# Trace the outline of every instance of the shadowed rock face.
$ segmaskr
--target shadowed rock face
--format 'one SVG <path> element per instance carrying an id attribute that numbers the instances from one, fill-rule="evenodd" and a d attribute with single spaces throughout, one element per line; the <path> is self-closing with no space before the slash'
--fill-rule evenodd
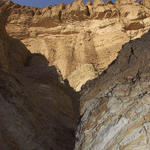
<path id="1" fill-rule="evenodd" d="M 84 5 L 83 0 L 77 0 L 70 4 L 62 4 L 55 6 L 49 6 L 42 9 L 31 7 L 21 6 L 17 4 L 13 4 L 10 8 L 11 12 L 9 16 L 7 26 L 6 28 L 8 33 L 12 36 L 21 40 L 32 53 L 40 53 L 44 55 L 48 60 L 50 65 L 55 65 L 61 72 L 64 79 L 68 79 L 71 86 L 78 91 L 80 90 L 82 85 L 86 83 L 87 80 L 93 79 L 104 71 L 113 60 L 115 60 L 123 44 L 133 39 L 140 37 L 150 29 L 150 10 L 144 5 L 140 3 L 136 3 L 135 0 L 132 1 L 118 0 L 115 4 L 109 1 L 105 3 L 101 0 L 95 0 Z M 73 76 L 76 74 L 81 74 L 81 77 Z M 89 73 L 87 73 L 80 68 L 84 70 L 88 70 Z"/>
<path id="2" fill-rule="evenodd" d="M 0 147 L 4 150 L 32 150 L 36 149 L 45 150 L 53 149 L 60 150 L 69 150 L 73 149 L 74 145 L 74 117 L 71 98 L 65 94 L 65 93 L 59 86 L 52 83 L 46 84 L 43 83 L 38 80 L 34 79 L 28 78 L 19 74 L 11 74 L 0 70 L 0 117 L 0 123 L 1 121 L 0 130 Z"/>
<path id="3" fill-rule="evenodd" d="M 150 91 L 150 49 L 150 32 L 149 32 L 143 36 L 139 39 L 134 40 L 124 45 L 120 52 L 118 57 L 108 68 L 101 76 L 87 84 L 82 91 L 82 95 L 80 101 L 80 109 L 81 121 L 76 133 L 76 138 L 78 139 L 76 142 L 76 150 L 85 150 L 89 149 L 96 150 L 137 150 L 148 150 L 150 147 Z"/>
<path id="4" fill-rule="evenodd" d="M 9 2 L 5 3 L 0 1 L 0 62 L 0 128 L 0 149 L 5 150 L 70 150 L 74 148 L 74 144 L 75 140 L 74 131 L 76 127 L 76 121 L 79 114 L 76 102 L 74 101 L 76 95 L 72 89 L 63 81 L 61 75 L 54 66 L 48 66 L 48 61 L 43 55 L 39 54 L 31 54 L 19 40 L 11 38 L 7 34 L 5 30 L 5 21 L 7 18 L 7 13 L 12 5 L 13 4 Z M 74 105 L 73 107 L 72 102 Z"/>
<path id="5" fill-rule="evenodd" d="M 103 3 L 99 1 L 90 2 L 85 6 L 82 1 L 78 0 L 72 4 L 49 7 L 42 9 L 21 6 L 8 2 L 0 1 L 0 149 L 5 150 L 104 150 L 149 150 L 150 146 L 150 61 L 150 32 L 144 34 L 149 28 L 149 11 L 146 7 L 134 2 L 121 3 L 114 5 L 111 2 Z M 5 29 L 5 23 L 9 15 L 7 27 L 9 34 L 22 40 L 28 48 L 31 48 L 32 55 L 20 41 L 8 36 Z M 62 78 L 68 78 L 70 83 L 78 90 L 88 80 L 95 78 L 95 79 L 86 83 L 82 88 L 81 93 L 75 93 L 66 80 Z M 49 66 L 49 62 L 61 69 L 62 77 L 55 66 Z M 119 47 L 126 41 L 127 43 L 120 50 Z M 144 36 L 135 40 L 128 41 L 142 35 Z M 117 58 L 115 59 L 118 51 L 120 51 Z M 62 17 L 67 16 L 63 22 Z M 95 47 L 99 48 L 102 47 L 101 51 Z M 111 50 L 108 54 L 107 49 Z M 111 59 L 107 58 L 109 54 Z M 97 75 L 102 72 L 100 76 Z"/>

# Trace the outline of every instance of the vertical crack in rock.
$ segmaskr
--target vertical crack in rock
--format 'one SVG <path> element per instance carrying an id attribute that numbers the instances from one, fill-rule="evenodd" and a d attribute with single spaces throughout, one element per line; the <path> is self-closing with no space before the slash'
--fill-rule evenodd
<path id="1" fill-rule="evenodd" d="M 88 6 L 86 6 L 87 10 L 87 16 L 90 16 L 90 11 Z"/>

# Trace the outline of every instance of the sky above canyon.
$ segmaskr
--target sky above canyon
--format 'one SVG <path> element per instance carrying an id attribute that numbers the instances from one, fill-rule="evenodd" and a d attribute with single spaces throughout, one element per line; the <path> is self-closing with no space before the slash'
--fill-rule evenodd
<path id="1" fill-rule="evenodd" d="M 22 5 L 27 5 L 27 6 L 36 6 L 36 7 L 39 7 L 42 8 L 49 5 L 56 5 L 56 4 L 65 3 L 66 5 L 67 3 L 72 3 L 74 0 L 12 0 L 14 2 Z M 89 1 L 89 0 L 84 0 L 85 3 L 88 1 Z M 91 2 L 92 0 L 90 0 Z M 111 1 L 114 1 L 114 0 Z M 104 0 L 104 1 L 106 1 Z"/>

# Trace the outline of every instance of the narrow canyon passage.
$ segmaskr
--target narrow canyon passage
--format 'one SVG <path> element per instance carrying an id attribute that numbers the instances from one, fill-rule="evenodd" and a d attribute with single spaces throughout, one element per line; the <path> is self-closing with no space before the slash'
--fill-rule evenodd
<path id="1" fill-rule="evenodd" d="M 32 7 L 21 6 L 8 1 L 0 1 L 0 149 L 5 150 L 150 150 L 150 30 L 150 26 L 149 22 L 150 16 L 150 11 L 147 3 L 136 3 L 134 0 L 125 2 L 119 0 L 120 3 L 103 2 L 95 0 L 84 5 L 81 0 L 76 0 L 73 4 L 59 5 L 40 9 Z"/>

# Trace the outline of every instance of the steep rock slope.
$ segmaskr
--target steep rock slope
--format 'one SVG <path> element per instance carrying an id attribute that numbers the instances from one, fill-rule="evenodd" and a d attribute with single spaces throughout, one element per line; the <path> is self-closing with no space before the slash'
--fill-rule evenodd
<path id="1" fill-rule="evenodd" d="M 19 4 L 12 4 L 11 9 L 11 13 L 8 19 L 7 30 L 10 35 L 17 38 L 21 40 L 32 53 L 40 53 L 44 55 L 49 61 L 50 65 L 54 65 L 60 70 L 62 74 L 64 79 L 68 79 L 72 87 L 79 91 L 81 87 L 86 81 L 94 78 L 98 75 L 101 74 L 116 57 L 121 48 L 122 45 L 132 39 L 139 37 L 145 33 L 150 29 L 150 11 L 146 4 L 137 3 L 133 0 L 126 1 L 122 0 L 117 0 L 115 5 L 109 1 L 105 3 L 101 0 L 95 0 L 92 2 L 88 2 L 85 6 L 82 0 L 76 0 L 71 4 L 66 5 L 62 4 L 55 6 L 49 6 L 42 9 L 30 7 L 22 6 L 17 5 Z M 88 70 L 88 73 L 87 73 L 83 70 Z M 76 74 L 81 74 L 80 76 L 76 76 Z"/>
<path id="2" fill-rule="evenodd" d="M 12 38 L 8 36 L 5 29 L 5 25 L 7 20 L 7 18 L 9 15 L 10 11 L 9 7 L 14 4 L 12 4 L 12 3 L 8 1 L 9 2 L 0 1 L 0 66 L 4 68 L 6 68 L 13 71 L 20 67 L 22 67 L 28 56 L 30 56 L 30 52 L 27 49 L 19 40 L 15 39 Z"/>
<path id="3" fill-rule="evenodd" d="M 79 124 L 76 130 L 76 140 L 74 136 L 74 132 L 79 114 L 78 107 L 79 107 L 77 94 L 67 85 L 67 81 L 63 81 L 60 75 L 54 66 L 49 66 L 48 61 L 43 55 L 38 53 L 32 54 L 17 40 L 10 38 L 5 31 L 4 24 L 7 17 L 7 12 L 15 13 L 18 18 L 18 11 L 19 5 L 15 5 L 10 2 L 4 2 L 0 1 L 0 20 L 5 20 L 0 22 L 0 34 L 1 32 L 0 43 L 0 94 L 0 148 L 4 150 L 68 150 L 73 150 L 75 145 L 75 150 L 143 150 L 149 150 L 150 146 L 150 91 L 150 43 L 150 33 L 145 34 L 141 38 L 131 41 L 123 46 L 117 59 L 113 61 L 105 71 L 98 77 L 92 81 L 90 81 L 82 88 L 80 100 L 80 117 Z M 45 21 L 58 24 L 63 13 L 70 18 L 68 21 L 66 17 L 65 25 L 71 19 L 80 21 L 80 17 L 86 22 L 88 20 L 85 16 L 90 16 L 90 7 L 85 7 L 79 0 L 74 3 L 65 6 L 67 9 L 59 13 L 59 18 L 55 17 L 57 22 L 52 22 L 48 19 L 41 21 L 37 19 L 38 23 L 33 25 L 37 28 L 36 25 L 47 27 Z M 24 27 L 24 31 L 20 32 L 16 30 L 18 37 L 25 37 L 27 29 L 31 28 L 28 23 L 32 23 L 32 14 L 39 9 L 26 7 L 21 8 L 19 11 L 26 10 L 22 12 L 18 19 L 14 18 L 14 24 L 9 24 L 9 17 L 8 22 L 7 30 L 16 29 L 16 20 L 21 27 Z M 144 10 L 142 17 L 150 10 L 134 2 L 119 3 L 114 6 L 111 2 L 103 3 L 95 0 L 94 2 L 86 5 L 99 5 L 103 8 L 107 8 L 114 9 L 114 14 L 118 13 L 118 9 L 122 9 L 125 13 L 127 4 L 129 8 L 131 4 L 137 8 L 141 7 L 140 12 Z M 80 73 L 79 78 L 84 79 L 87 72 L 85 68 L 89 68 L 89 75 L 94 76 L 91 72 L 98 72 L 98 68 L 94 66 L 95 55 L 90 53 L 93 59 L 87 58 L 93 63 L 84 63 L 76 68 L 77 72 L 73 72 L 71 80 L 74 78 L 73 84 L 79 80 L 74 79 Z M 137 31 L 133 34 L 143 34 L 148 29 L 148 25 L 142 32 L 139 29 L 139 18 L 133 19 L 131 14 L 129 15 L 122 13 L 125 17 L 124 22 L 127 25 L 128 21 L 126 15 L 132 20 L 130 26 L 127 26 L 125 31 L 131 29 Z M 113 17 L 106 11 L 104 16 L 99 14 L 99 17 Z M 91 37 L 88 37 L 85 46 L 89 47 Z M 56 7 L 65 9 L 64 5 L 60 5 L 51 8 L 52 10 Z M 19 18 L 25 19 L 22 26 Z M 78 16 L 77 10 L 83 13 Z M 18 48 L 18 42 L 23 46 Z M 134 16 L 136 11 L 133 8 Z M 134 22 L 138 20 L 138 24 Z M 91 33 L 89 31 L 86 36 Z M 94 14 L 97 14 L 96 9 Z M 18 27 L 19 31 L 22 28 Z M 82 83 L 78 82 L 79 86 Z M 52 24 L 53 27 L 57 25 Z M 10 48 L 14 49 L 12 52 Z M 28 20 L 27 24 L 24 23 Z M 10 45 L 10 39 L 12 42 Z M 82 47 L 81 45 L 77 47 Z"/>
<path id="4" fill-rule="evenodd" d="M 117 58 L 100 77 L 92 81 L 88 82 L 82 91 L 82 96 L 80 100 L 80 111 L 81 119 L 76 134 L 76 150 L 142 150 L 150 150 L 150 32 L 138 39 L 131 41 L 124 45 Z"/>
<path id="5" fill-rule="evenodd" d="M 20 41 L 9 37 L 6 32 L 5 27 L 5 21 L 7 18 L 7 14 L 12 6 L 12 2 L 6 2 L 0 1 L 0 69 L 0 149 L 3 150 L 70 150 L 74 148 L 74 129 L 76 126 L 75 116 L 77 118 L 78 112 L 74 110 L 72 103 L 76 104 L 74 100 L 75 100 L 75 95 L 72 89 L 63 82 L 60 75 L 54 66 L 49 67 L 47 59 L 43 55 L 39 54 L 31 54 Z"/>
<path id="6" fill-rule="evenodd" d="M 74 145 L 74 115 L 72 106 L 72 102 L 70 97 L 66 95 L 66 93 L 57 86 L 52 84 L 45 84 L 32 79 L 26 78 L 21 75 L 11 74 L 7 72 L 3 72 L 0 68 L 0 130 L 0 145 L 1 149 L 6 150 L 36 150 L 34 149 L 41 150 L 48 150 L 52 149 L 57 150 L 69 150 L 73 149 Z"/>

